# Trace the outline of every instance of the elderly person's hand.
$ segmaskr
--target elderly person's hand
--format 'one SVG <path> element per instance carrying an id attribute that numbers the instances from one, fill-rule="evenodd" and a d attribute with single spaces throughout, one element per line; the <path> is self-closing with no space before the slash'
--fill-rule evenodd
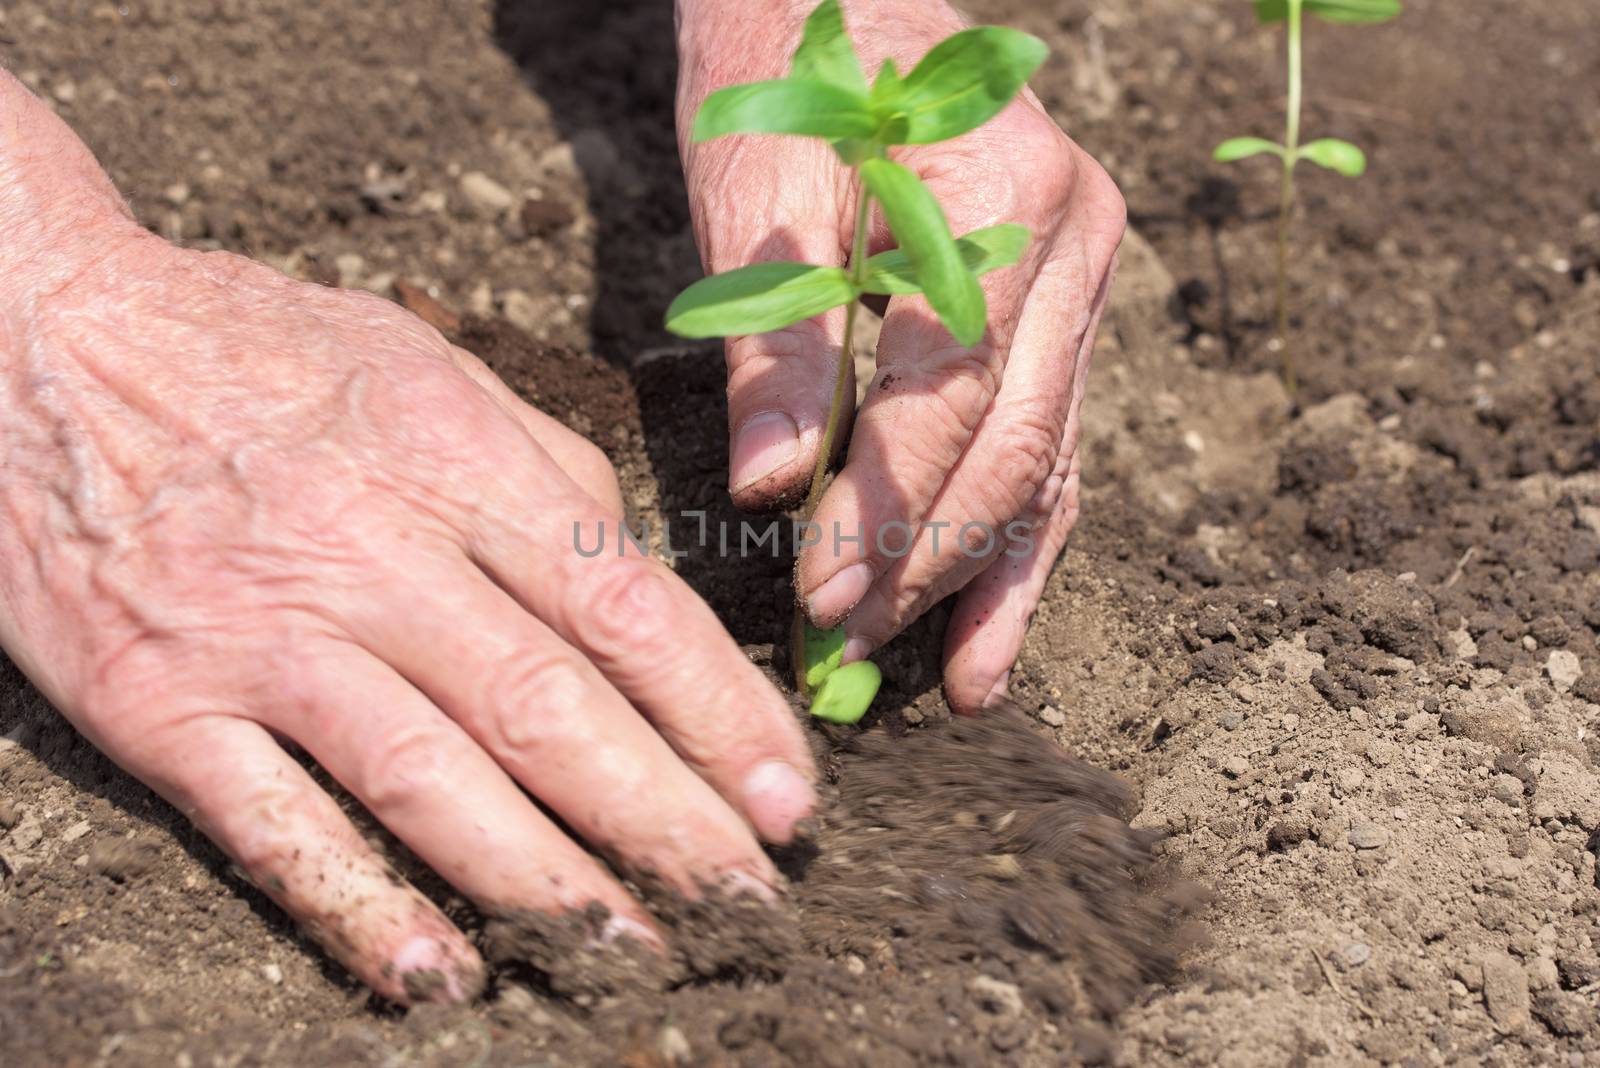
<path id="1" fill-rule="evenodd" d="M 919 173 L 940 200 L 957 235 L 1000 222 L 1023 222 L 1034 238 L 1020 266 L 985 278 L 990 331 L 975 349 L 956 344 L 920 297 L 890 300 L 877 352 L 878 372 L 854 421 L 848 459 L 815 513 L 821 538 L 800 556 L 798 588 L 814 623 L 847 627 L 846 660 L 866 656 L 947 595 L 961 591 L 946 641 L 945 693 L 957 711 L 972 712 L 1003 695 L 1026 628 L 1078 511 L 1079 413 L 1089 356 L 1126 218 L 1122 198 L 1103 170 L 1061 132 L 1029 92 L 996 119 L 955 141 L 898 150 L 893 156 Z M 841 265 L 847 255 L 855 194 L 829 146 L 810 139 L 739 136 L 691 146 L 686 135 L 701 100 L 725 85 L 783 76 L 813 0 L 679 0 L 679 129 L 696 232 L 708 272 L 720 272 L 768 259 Z M 843 312 L 774 333 L 730 339 L 727 346 L 731 440 L 730 490 L 741 507 L 760 509 L 791 502 L 805 490 L 826 423 Z M 964 21 L 940 0 L 844 0 L 845 19 L 868 73 L 892 57 L 902 73 Z M 879 228 L 868 251 L 885 248 L 890 235 Z M 905 526 L 920 532 L 902 556 Z"/>
<path id="2" fill-rule="evenodd" d="M 519 400 L 481 363 L 411 315 L 376 297 L 297 283 L 246 259 L 174 249 L 136 227 L 82 145 L 15 81 L 0 71 L 0 644 L 84 735 L 192 818 L 259 885 L 376 991 L 399 1000 L 471 997 L 483 972 L 473 948 L 437 907 L 397 876 L 277 738 L 299 744 L 417 855 L 485 909 L 557 912 L 602 903 L 613 919 L 597 936 L 657 937 L 644 910 L 567 831 L 619 861 L 654 871 L 685 888 L 726 880 L 745 887 L 778 881 L 757 839 L 784 842 L 814 805 L 809 752 L 789 708 L 690 590 L 666 568 L 639 555 L 582 557 L 572 531 L 621 520 L 616 477 L 599 450 Z"/>

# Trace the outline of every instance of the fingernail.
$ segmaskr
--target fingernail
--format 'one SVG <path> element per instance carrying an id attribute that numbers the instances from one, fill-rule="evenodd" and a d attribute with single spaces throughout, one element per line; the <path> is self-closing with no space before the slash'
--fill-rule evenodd
<path id="1" fill-rule="evenodd" d="M 815 806 L 816 796 L 813 787 L 795 768 L 781 761 L 774 760 L 760 764 L 745 778 L 743 794 L 746 810 L 759 835 L 769 842 L 784 844 L 791 838 L 795 824 L 809 815 Z"/>
<path id="2" fill-rule="evenodd" d="M 1065 479 L 1052 473 L 1038 489 L 1033 497 L 1025 507 L 1024 512 L 1043 519 L 1050 518 L 1060 501 Z"/>
<path id="3" fill-rule="evenodd" d="M 765 412 L 752 417 L 736 433 L 730 459 L 730 489 L 738 491 L 772 474 L 794 459 L 799 450 L 798 428 L 793 419 L 781 412 Z"/>
<path id="4" fill-rule="evenodd" d="M 986 709 L 992 708 L 1008 698 L 1008 689 L 1011 671 L 1007 670 L 996 682 L 982 703 L 982 707 Z"/>
<path id="5" fill-rule="evenodd" d="M 865 659 L 873 652 L 873 646 L 871 642 L 863 638 L 856 637 L 848 639 L 842 651 L 841 664 L 846 664 Z"/>
<path id="6" fill-rule="evenodd" d="M 731 898 L 737 898 L 741 896 L 752 896 L 763 902 L 771 903 L 777 900 L 777 894 L 773 887 L 755 876 L 743 871 L 730 871 L 723 876 L 723 891 Z"/>
<path id="7" fill-rule="evenodd" d="M 617 915 L 612 915 L 607 919 L 600 932 L 599 939 L 602 944 L 613 945 L 627 939 L 649 948 L 660 948 L 662 943 L 658 934 L 647 926 L 635 920 Z"/>
<path id="8" fill-rule="evenodd" d="M 463 981 L 461 961 L 455 959 L 440 939 L 420 935 L 407 942 L 395 955 L 394 965 L 411 1003 L 428 1002 L 450 1003 L 468 1001 L 474 994 Z"/>
<path id="9" fill-rule="evenodd" d="M 827 580 L 807 598 L 807 611 L 814 621 L 833 621 L 842 618 L 858 603 L 871 586 L 875 578 L 871 565 L 861 562 L 846 567 Z"/>

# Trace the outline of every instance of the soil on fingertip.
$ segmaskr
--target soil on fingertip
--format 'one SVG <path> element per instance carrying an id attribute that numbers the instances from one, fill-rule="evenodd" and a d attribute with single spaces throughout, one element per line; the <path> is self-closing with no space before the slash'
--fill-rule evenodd
<path id="1" fill-rule="evenodd" d="M 1300 395 L 1284 395 L 1270 338 L 1274 194 L 1270 167 L 1214 165 L 1209 149 L 1226 136 L 1273 132 L 1281 104 L 1280 37 L 1253 28 L 1247 3 L 973 0 L 971 15 L 1039 33 L 1055 56 L 1035 84 L 1042 102 L 1123 187 L 1133 220 L 1084 407 L 1083 516 L 1034 620 L 1005 715 L 954 722 L 938 692 L 942 608 L 876 656 L 889 680 L 863 730 L 810 725 L 829 796 L 810 846 L 778 855 L 792 892 L 780 919 L 743 901 L 697 905 L 650 895 L 675 948 L 664 974 L 592 959 L 588 926 L 487 920 L 398 849 L 393 859 L 487 950 L 491 982 L 477 1005 L 401 1012 L 379 1004 L 324 958 L 175 813 L 68 730 L 14 669 L 0 661 L 0 1038 L 5 1064 L 612 1064 L 1600 1064 L 1600 907 L 1594 844 L 1600 836 L 1600 202 L 1592 146 L 1600 141 L 1600 26 L 1588 0 L 1502 6 L 1413 0 L 1393 25 L 1308 28 L 1308 136 L 1342 136 L 1367 148 L 1372 167 L 1360 182 L 1304 172 L 1290 291 Z M 661 336 L 659 310 L 699 271 L 672 142 L 672 13 L 665 3 L 300 4 L 167 0 L 74 7 L 24 0 L 0 11 L 0 58 L 87 138 L 147 225 L 184 244 L 256 254 L 296 276 L 399 296 L 411 285 L 460 315 L 448 328 L 526 397 L 599 444 L 617 465 L 630 521 L 713 606 L 755 662 L 779 676 L 791 595 L 786 552 L 727 558 L 680 516 L 701 509 L 711 532 L 746 519 L 729 502 L 721 352 Z M 505 188 L 511 208 L 487 206 L 477 174 Z"/>

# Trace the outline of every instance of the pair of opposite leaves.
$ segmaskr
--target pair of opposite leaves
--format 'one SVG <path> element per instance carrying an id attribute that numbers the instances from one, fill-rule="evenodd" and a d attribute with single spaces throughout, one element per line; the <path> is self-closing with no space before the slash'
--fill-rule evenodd
<path id="1" fill-rule="evenodd" d="M 1238 137 L 1225 140 L 1214 149 L 1213 158 L 1220 162 L 1233 162 L 1262 154 L 1278 155 L 1291 167 L 1300 160 L 1308 161 L 1348 177 L 1358 177 L 1365 172 L 1367 164 L 1365 153 L 1354 144 L 1335 138 L 1317 139 L 1298 147 L 1291 158 L 1284 145 L 1260 137 Z M 1330 22 L 1351 24 L 1383 22 L 1396 17 L 1401 13 L 1401 0 L 1302 0 L 1302 10 Z M 1290 0 L 1255 0 L 1256 18 L 1262 25 L 1288 20 L 1290 14 Z"/>

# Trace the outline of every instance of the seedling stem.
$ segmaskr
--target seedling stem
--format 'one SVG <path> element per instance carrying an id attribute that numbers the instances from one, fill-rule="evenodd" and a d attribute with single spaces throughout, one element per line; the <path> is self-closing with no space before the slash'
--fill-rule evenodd
<path id="1" fill-rule="evenodd" d="M 829 413 L 802 511 L 802 521 L 809 522 L 814 515 L 825 485 L 827 469 L 842 419 L 846 397 L 846 389 L 854 359 L 854 339 L 859 299 L 846 304 L 844 331 L 837 364 Z M 849 266 L 851 284 L 859 288 L 866 285 L 866 240 L 870 224 L 872 200 L 859 175 L 859 168 L 853 168 L 852 182 L 856 189 L 858 200 Z M 791 662 L 797 691 L 804 697 L 810 697 L 805 635 L 808 622 L 803 603 L 797 600 L 791 631 Z"/>
<path id="2" fill-rule="evenodd" d="M 1300 121 L 1302 102 L 1302 34 L 1303 0 L 1288 0 L 1288 90 L 1285 148 L 1282 158 L 1282 182 L 1277 240 L 1277 264 L 1275 314 L 1276 332 L 1281 349 L 1285 389 L 1292 398 L 1296 391 L 1296 375 L 1288 337 L 1287 287 L 1288 262 L 1294 195 L 1294 169 L 1298 158 Z"/>

